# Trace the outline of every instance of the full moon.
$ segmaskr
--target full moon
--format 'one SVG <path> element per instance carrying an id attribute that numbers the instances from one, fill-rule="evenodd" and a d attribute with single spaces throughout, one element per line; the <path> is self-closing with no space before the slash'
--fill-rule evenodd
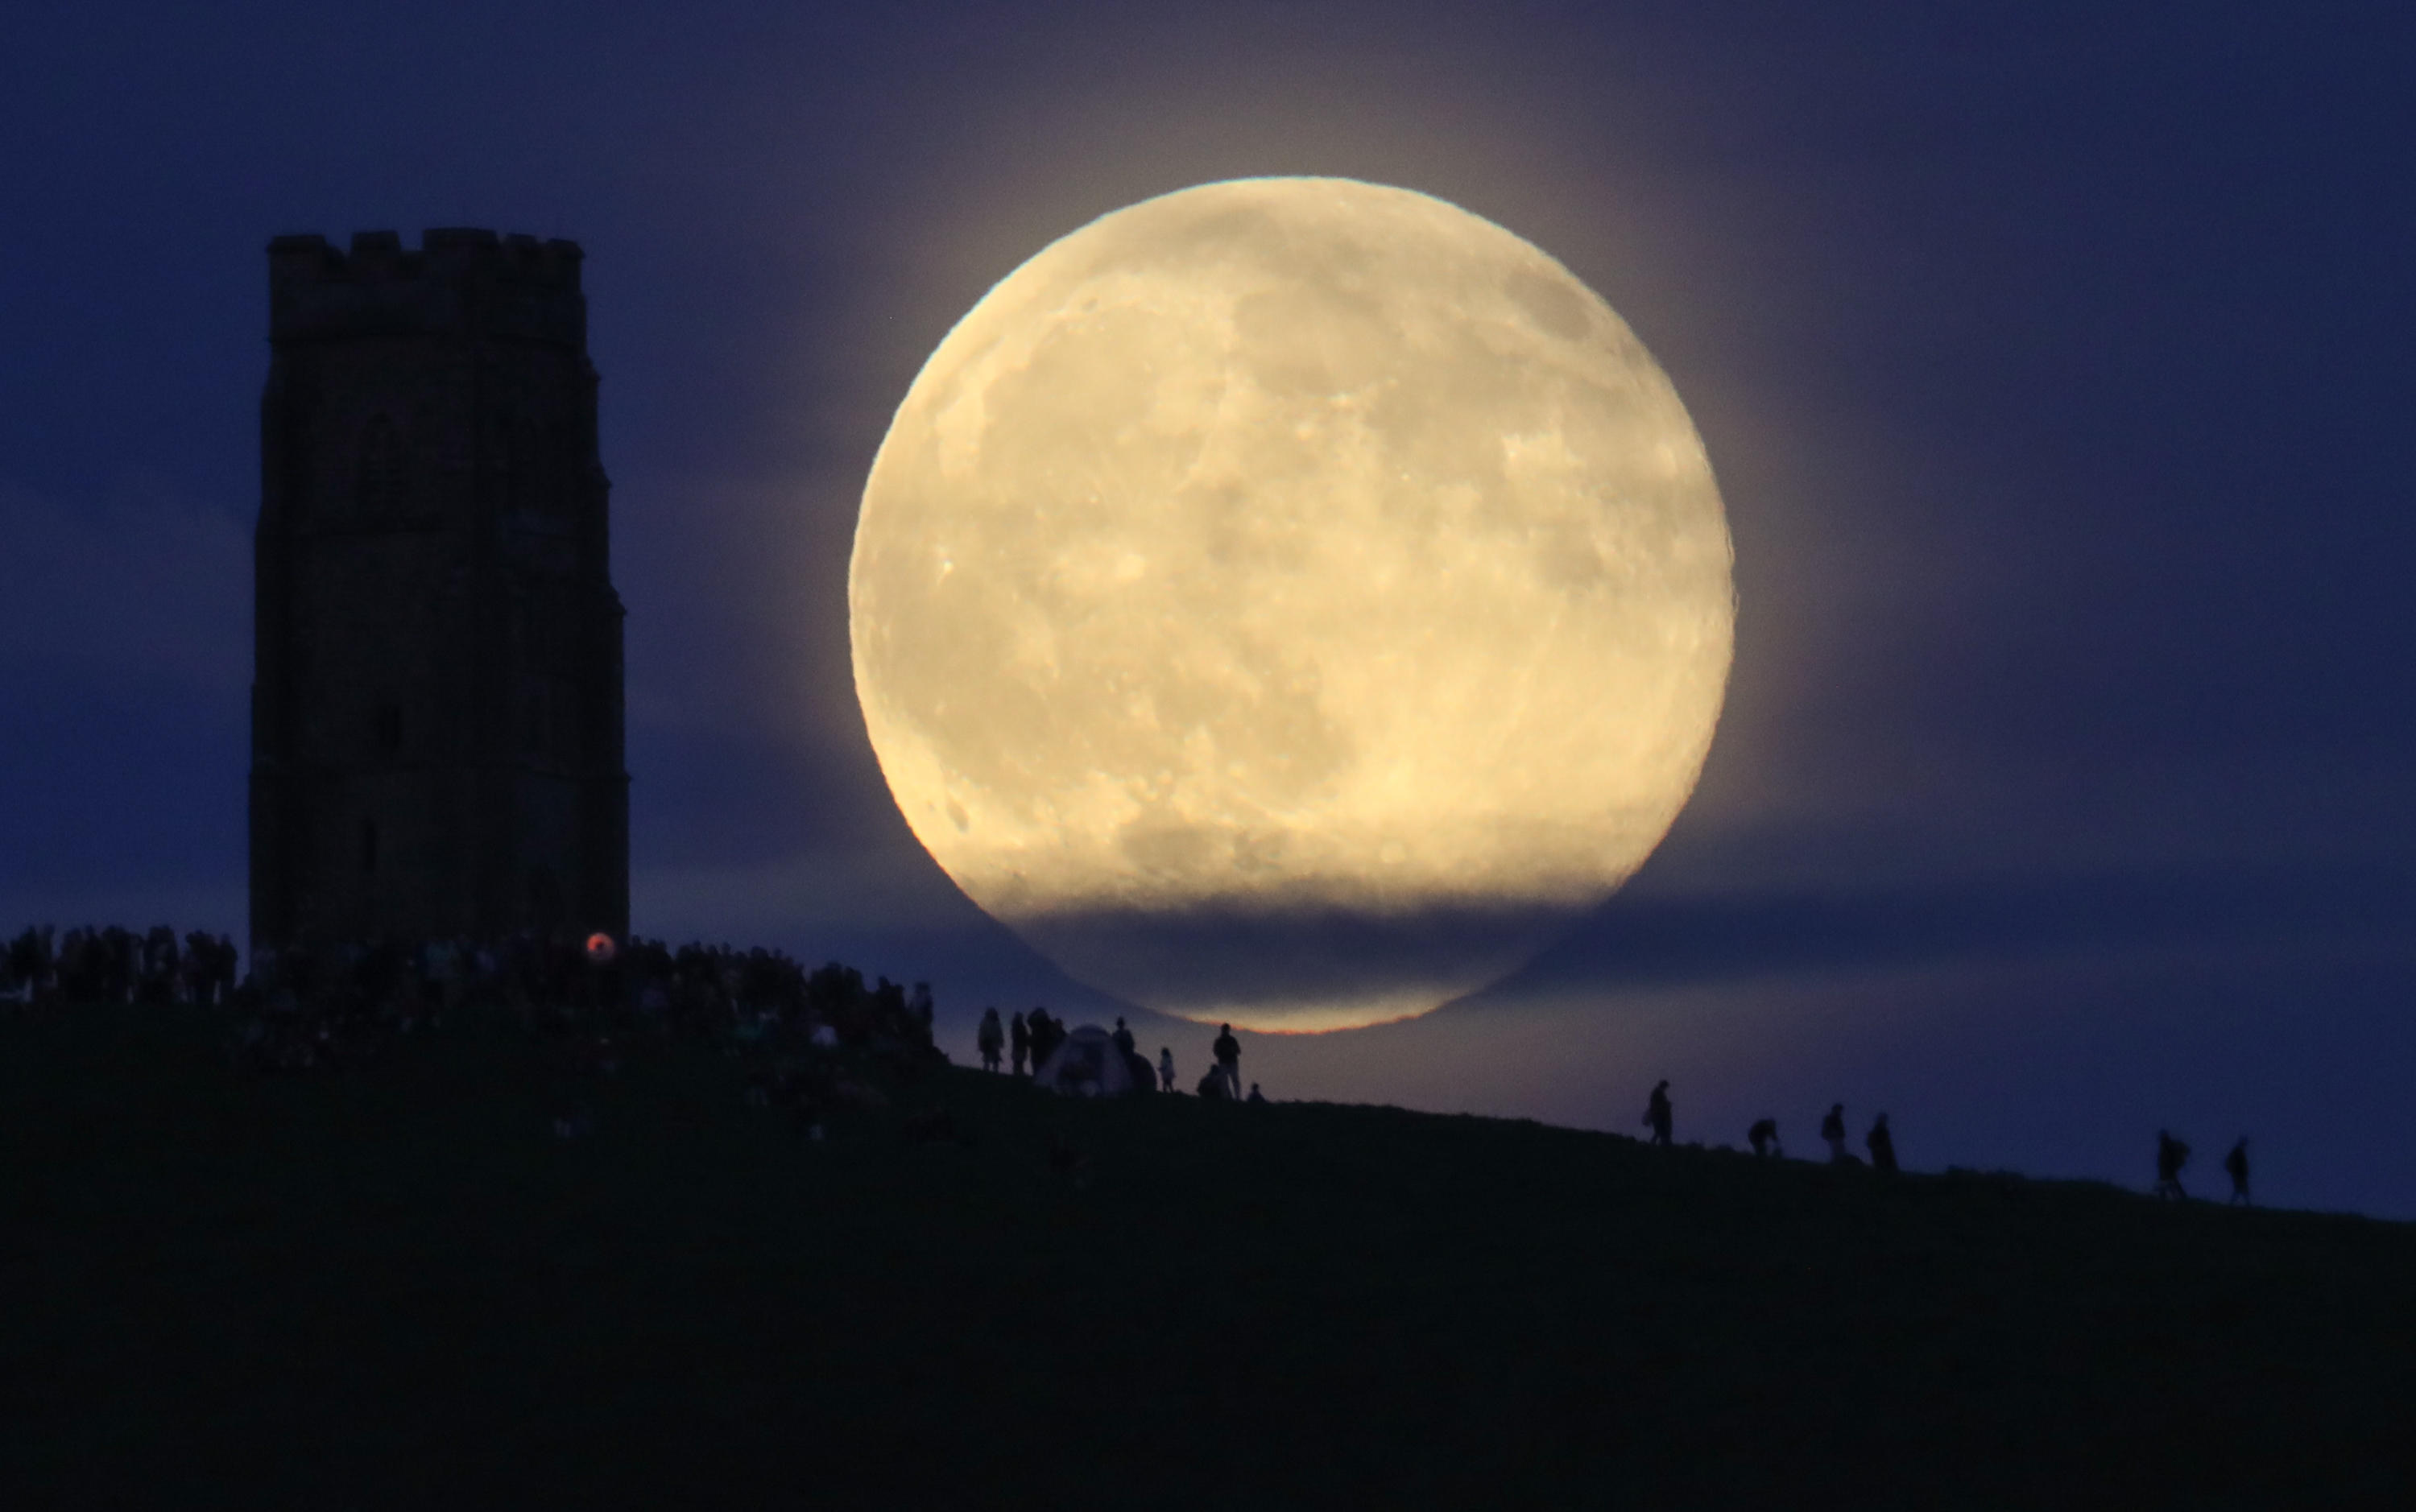
<path id="1" fill-rule="evenodd" d="M 938 345 L 898 409 L 866 486 L 849 576 L 853 672 L 871 742 L 895 799 L 918 839 L 971 899 L 1081 981 L 1158 1011 L 1267 1030 L 1331 1030 L 1414 1016 L 1499 979 L 1628 878 L 1661 840 L 1695 786 L 1721 706 L 1732 649 L 1731 543 L 1705 449 L 1669 381 L 1622 319 L 1554 259 L 1510 232 L 1432 196 L 1351 180 L 1276 177 L 1201 185 L 1110 213 L 1046 247 L 995 286 Z"/>

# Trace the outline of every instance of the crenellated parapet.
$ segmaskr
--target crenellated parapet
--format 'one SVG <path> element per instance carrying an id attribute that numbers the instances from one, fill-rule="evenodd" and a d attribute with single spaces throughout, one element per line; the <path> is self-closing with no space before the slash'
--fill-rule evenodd
<path id="1" fill-rule="evenodd" d="M 461 336 L 584 345 L 585 306 L 581 285 L 581 250 L 575 242 L 452 227 L 424 231 L 419 247 L 408 249 L 395 232 L 358 232 L 346 251 L 316 233 L 279 236 L 269 243 L 272 342 L 285 342 L 372 336 Z"/>

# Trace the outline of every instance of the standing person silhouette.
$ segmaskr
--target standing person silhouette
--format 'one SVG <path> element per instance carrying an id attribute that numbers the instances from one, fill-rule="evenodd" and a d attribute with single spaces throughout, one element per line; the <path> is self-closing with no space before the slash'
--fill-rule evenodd
<path id="1" fill-rule="evenodd" d="M 1651 1143 L 1665 1147 L 1670 1145 L 1673 1112 L 1668 1094 L 1669 1081 L 1663 1078 L 1653 1090 L 1642 1121 L 1653 1130 Z"/>
<path id="2" fill-rule="evenodd" d="M 977 1031 L 977 1047 L 984 1070 L 994 1073 L 1000 1070 L 1004 1034 L 996 1008 L 992 1006 L 986 1009 Z"/>
<path id="3" fill-rule="evenodd" d="M 1026 1075 L 1032 1042 L 1031 1031 L 1023 1013 L 1019 1010 L 1012 1015 L 1010 1026 L 1012 1073 L 1019 1078 Z"/>
<path id="4" fill-rule="evenodd" d="M 1237 1100 L 1243 1096 L 1238 1070 L 1241 1048 L 1229 1023 L 1220 1026 L 1220 1033 L 1213 1044 L 1213 1054 L 1217 1068 L 1224 1075 L 1231 1096 Z"/>
<path id="5" fill-rule="evenodd" d="M 1112 1044 L 1122 1055 L 1130 1055 L 1135 1053 L 1135 1038 L 1121 1015 L 1115 1020 L 1115 1028 L 1110 1037 Z"/>
<path id="6" fill-rule="evenodd" d="M 1846 1128 L 1842 1102 L 1834 1105 L 1821 1123 L 1820 1132 L 1830 1148 L 1830 1160 L 1833 1165 L 1850 1163 L 1852 1159 L 1846 1148 Z"/>
<path id="7" fill-rule="evenodd" d="M 1026 1015 L 1031 1036 L 1031 1051 L 1033 1070 L 1035 1074 L 1048 1060 L 1065 1036 L 1064 1025 L 1046 1010 L 1045 1006 L 1036 1006 Z"/>
<path id="8" fill-rule="evenodd" d="M 1176 1071 L 1170 1047 L 1162 1047 L 1157 1071 L 1162 1091 L 1171 1093 L 1176 1089 Z"/>
<path id="9" fill-rule="evenodd" d="M 1880 1113 L 1865 1139 L 1870 1156 L 1872 1167 L 1879 1172 L 1893 1173 L 1898 1169 L 1895 1153 L 1886 1114 Z"/>
<path id="10" fill-rule="evenodd" d="M 2247 1136 L 2242 1135 L 2225 1160 L 2223 1167 L 2231 1179 L 2232 1191 L 2227 1205 L 2253 1205 L 2250 1195 L 2250 1171 Z"/>
<path id="11" fill-rule="evenodd" d="M 2158 1134 L 2157 1175 L 2154 1196 L 2175 1200 L 2187 1200 L 2180 1176 L 2181 1171 L 2186 1165 L 2190 1151 L 2187 1144 L 2161 1129 Z"/>

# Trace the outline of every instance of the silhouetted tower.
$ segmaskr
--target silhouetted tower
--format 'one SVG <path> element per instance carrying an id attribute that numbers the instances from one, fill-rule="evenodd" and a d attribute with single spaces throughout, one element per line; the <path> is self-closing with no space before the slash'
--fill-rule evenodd
<path id="1" fill-rule="evenodd" d="M 390 232 L 355 234 L 348 255 L 315 235 L 277 237 L 269 246 L 272 359 L 263 409 L 263 501 L 256 538 L 256 647 L 250 794 L 250 927 L 255 945 L 544 929 L 625 933 L 627 915 L 627 778 L 624 769 L 622 607 L 609 578 L 608 488 L 596 440 L 596 374 L 587 356 L 579 247 L 471 230 L 430 230 L 415 252 Z"/>

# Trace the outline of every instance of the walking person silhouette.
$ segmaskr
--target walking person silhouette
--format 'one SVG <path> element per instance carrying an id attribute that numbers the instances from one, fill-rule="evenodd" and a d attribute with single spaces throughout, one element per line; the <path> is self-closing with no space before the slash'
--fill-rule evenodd
<path id="1" fill-rule="evenodd" d="M 1651 1144 L 1670 1146 L 1673 1112 L 1668 1094 L 1669 1081 L 1663 1078 L 1653 1088 L 1641 1122 L 1653 1130 Z"/>
<path id="2" fill-rule="evenodd" d="M 2223 1167 L 2231 1179 L 2232 1190 L 2227 1205 L 2253 1205 L 2250 1194 L 2250 1171 L 2247 1136 L 2242 1135 L 2224 1160 Z"/>
<path id="3" fill-rule="evenodd" d="M 2181 1172 L 2187 1162 L 2190 1152 L 2188 1145 L 2164 1130 L 2158 1130 L 2157 1180 L 2153 1195 L 2173 1200 L 2187 1200 L 2181 1179 Z"/>

